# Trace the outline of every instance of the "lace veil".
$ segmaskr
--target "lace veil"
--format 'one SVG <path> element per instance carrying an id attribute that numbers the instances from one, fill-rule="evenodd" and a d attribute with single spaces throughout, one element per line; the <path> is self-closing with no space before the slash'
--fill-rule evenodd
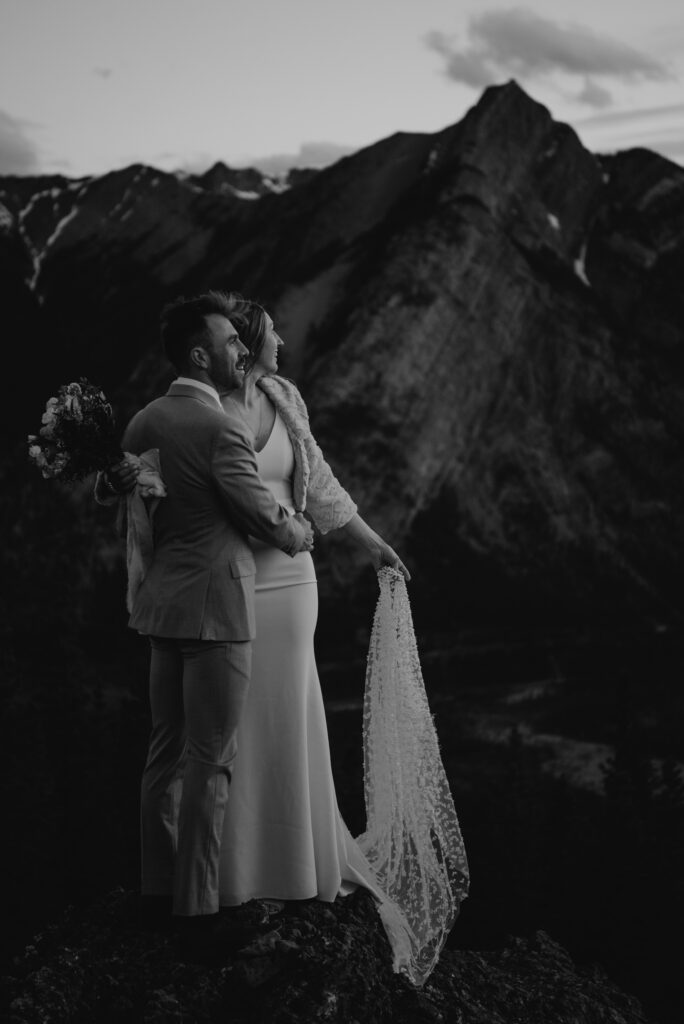
<path id="1" fill-rule="evenodd" d="M 406 975 L 414 985 L 422 985 L 433 969 L 468 890 L 468 864 L 456 812 L 441 759 L 436 732 L 425 693 L 406 586 L 402 574 L 386 566 L 378 572 L 380 589 L 369 649 L 364 702 L 364 780 L 367 828 L 357 841 L 372 868 L 377 885 L 385 897 L 378 908 L 394 952 L 394 969 Z"/>

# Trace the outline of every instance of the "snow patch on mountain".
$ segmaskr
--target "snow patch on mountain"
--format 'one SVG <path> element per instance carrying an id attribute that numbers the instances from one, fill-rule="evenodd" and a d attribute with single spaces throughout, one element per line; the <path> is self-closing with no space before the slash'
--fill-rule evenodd
<path id="1" fill-rule="evenodd" d="M 587 278 L 585 266 L 587 247 L 586 239 L 582 245 L 580 252 L 573 265 L 574 273 L 587 287 L 591 287 L 590 281 Z"/>
<path id="2" fill-rule="evenodd" d="M 283 179 L 265 177 L 263 180 L 264 186 L 270 191 L 276 194 L 280 194 L 289 190 L 291 186 Z"/>
<path id="3" fill-rule="evenodd" d="M 0 229 L 3 233 L 7 233 L 13 227 L 14 219 L 10 211 L 0 202 Z"/>
<path id="4" fill-rule="evenodd" d="M 58 222 L 52 233 L 46 241 L 42 251 L 38 251 L 31 245 L 31 251 L 33 267 L 33 273 L 31 277 L 27 282 L 32 291 L 35 291 L 43 263 L 48 251 L 55 243 L 63 232 L 65 227 L 76 217 L 79 211 L 79 206 L 74 206 L 70 212 Z"/>

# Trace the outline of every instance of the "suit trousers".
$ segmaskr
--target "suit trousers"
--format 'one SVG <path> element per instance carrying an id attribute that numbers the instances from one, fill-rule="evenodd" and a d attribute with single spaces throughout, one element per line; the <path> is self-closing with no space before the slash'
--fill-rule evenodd
<path id="1" fill-rule="evenodd" d="M 141 890 L 144 895 L 173 894 L 173 913 L 187 917 L 218 912 L 220 842 L 233 765 L 237 751 L 237 729 L 248 690 L 251 666 L 251 643 L 172 639 L 151 637 L 150 694 L 152 725 L 148 755 L 141 783 Z"/>

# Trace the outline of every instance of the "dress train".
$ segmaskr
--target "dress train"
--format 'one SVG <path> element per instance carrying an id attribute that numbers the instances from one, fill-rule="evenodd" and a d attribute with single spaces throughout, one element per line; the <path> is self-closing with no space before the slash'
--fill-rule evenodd
<path id="1" fill-rule="evenodd" d="M 254 642 L 251 684 L 238 732 L 238 749 L 224 823 L 219 874 L 219 903 L 231 907 L 255 898 L 286 900 L 318 899 L 330 902 L 362 885 L 373 894 L 393 952 L 394 969 L 405 974 L 414 985 L 421 985 L 433 969 L 468 887 L 467 860 L 424 689 L 404 580 L 391 569 L 380 570 L 380 595 L 372 633 L 364 705 L 364 779 L 368 830 L 357 841 L 352 838 L 338 810 L 332 773 L 326 721 L 313 644 L 318 608 L 317 588 L 311 555 L 302 552 L 292 558 L 255 540 L 257 637 Z M 260 475 L 282 504 L 290 503 L 294 458 L 285 426 L 277 414 L 270 440 L 257 457 Z"/>

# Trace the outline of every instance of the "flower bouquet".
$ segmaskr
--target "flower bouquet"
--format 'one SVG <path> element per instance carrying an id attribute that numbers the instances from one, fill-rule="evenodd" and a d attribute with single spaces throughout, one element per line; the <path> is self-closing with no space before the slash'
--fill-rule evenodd
<path id="1" fill-rule="evenodd" d="M 125 461 L 135 471 L 135 481 L 125 493 L 120 493 L 105 480 L 106 487 L 112 492 L 111 499 L 125 502 L 126 519 L 128 584 L 127 603 L 129 610 L 153 558 L 152 520 L 159 500 L 167 495 L 161 472 L 159 449 L 149 449 L 138 456 L 121 450 L 112 409 L 104 393 L 85 378 L 60 387 L 56 397 L 48 399 L 39 435 L 29 435 L 29 456 L 40 470 L 44 478 L 59 478 L 67 483 L 81 480 L 95 471 L 105 471 Z M 95 498 L 102 504 L 110 504 L 97 497 L 97 482 Z"/>
<path id="2" fill-rule="evenodd" d="M 56 397 L 51 397 L 47 402 L 39 435 L 30 435 L 28 439 L 30 457 L 41 471 L 44 478 L 59 478 L 66 482 L 80 481 L 96 470 L 104 470 L 122 461 L 124 457 L 120 444 L 111 406 L 104 393 L 85 378 L 60 387 Z"/>

